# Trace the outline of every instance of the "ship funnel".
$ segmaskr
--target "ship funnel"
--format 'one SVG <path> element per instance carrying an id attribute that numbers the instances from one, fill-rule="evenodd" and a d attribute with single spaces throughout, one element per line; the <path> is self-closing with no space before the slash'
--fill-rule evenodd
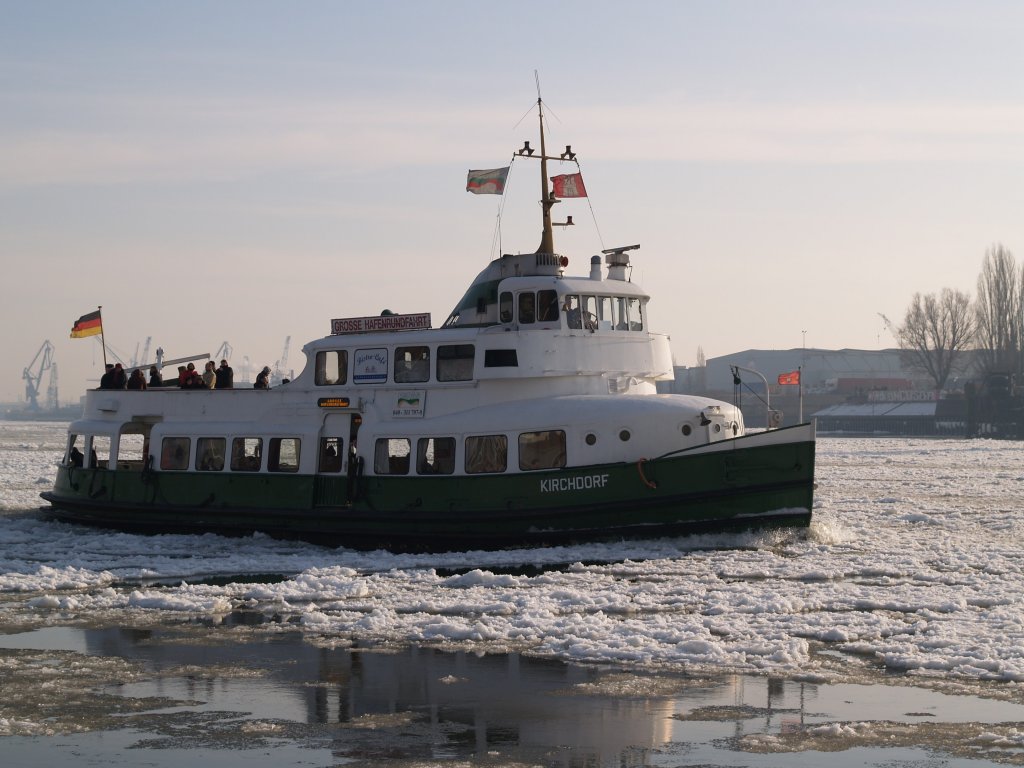
<path id="1" fill-rule="evenodd" d="M 591 257 L 591 264 L 590 279 L 595 280 L 602 280 L 601 262 L 601 258 L 598 254 Z"/>

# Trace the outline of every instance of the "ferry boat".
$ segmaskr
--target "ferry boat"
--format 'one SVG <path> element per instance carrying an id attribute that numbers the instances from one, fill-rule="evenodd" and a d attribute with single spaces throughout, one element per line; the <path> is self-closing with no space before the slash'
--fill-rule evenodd
<path id="1" fill-rule="evenodd" d="M 561 156 L 546 155 L 542 101 L 538 99 L 540 153 L 526 145 L 512 157 L 540 161 L 542 234 L 537 251 L 501 255 L 485 266 L 439 328 L 425 312 L 333 319 L 330 334 L 305 345 L 306 366 L 292 382 L 269 389 L 88 390 L 82 419 L 70 423 L 66 449 L 52 490 L 41 494 L 56 519 L 144 532 L 211 532 L 242 535 L 254 532 L 362 549 L 436 551 L 537 545 L 771 526 L 808 526 L 812 515 L 815 447 L 814 424 L 747 432 L 741 410 L 729 403 L 696 396 L 657 394 L 656 382 L 674 378 L 668 337 L 652 328 L 648 293 L 629 278 L 634 245 L 607 249 L 576 274 L 554 247 L 552 207 L 559 201 L 547 175 L 549 161 L 575 159 L 570 147 Z"/>

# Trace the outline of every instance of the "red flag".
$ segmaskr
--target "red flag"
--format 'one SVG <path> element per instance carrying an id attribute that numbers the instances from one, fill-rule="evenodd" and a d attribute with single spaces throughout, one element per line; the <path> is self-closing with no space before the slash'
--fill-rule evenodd
<path id="1" fill-rule="evenodd" d="M 800 382 L 800 370 L 779 374 L 778 377 L 778 385 L 798 385 Z"/>
<path id="2" fill-rule="evenodd" d="M 583 182 L 581 172 L 576 174 L 560 175 L 552 178 L 554 196 L 560 198 L 564 198 L 587 197 L 587 193 Z"/>

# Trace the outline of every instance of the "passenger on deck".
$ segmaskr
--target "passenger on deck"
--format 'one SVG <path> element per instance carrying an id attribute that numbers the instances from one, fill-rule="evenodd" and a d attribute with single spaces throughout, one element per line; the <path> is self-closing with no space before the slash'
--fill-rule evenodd
<path id="1" fill-rule="evenodd" d="M 147 384 L 145 378 L 140 369 L 134 369 L 129 378 L 127 384 L 127 389 L 136 390 L 143 390 L 147 389 Z"/>
<path id="2" fill-rule="evenodd" d="M 84 454 L 74 445 L 69 452 L 69 465 L 73 467 L 82 467 L 84 463 Z"/>
<path id="3" fill-rule="evenodd" d="M 148 387 L 163 387 L 163 379 L 160 371 L 154 364 L 149 370 L 149 380 Z"/>
<path id="4" fill-rule="evenodd" d="M 178 386 L 181 388 L 186 388 L 188 377 L 188 372 L 186 366 L 178 366 Z"/>
<path id="5" fill-rule="evenodd" d="M 228 364 L 226 359 L 222 359 L 219 366 L 216 370 L 216 376 L 215 389 L 233 389 L 233 370 Z"/>
<path id="6" fill-rule="evenodd" d="M 127 377 L 120 362 L 114 366 L 112 388 L 117 389 L 125 389 L 127 385 Z"/>
<path id="7" fill-rule="evenodd" d="M 101 377 L 99 387 L 101 389 L 113 389 L 114 372 L 114 368 L 113 364 L 106 364 L 105 368 L 105 372 Z"/>
<path id="8" fill-rule="evenodd" d="M 213 389 L 215 385 L 216 377 L 215 369 L 213 361 L 207 361 L 201 379 L 205 388 L 209 389 Z"/>
<path id="9" fill-rule="evenodd" d="M 265 366 L 257 376 L 254 385 L 254 389 L 270 389 L 269 381 L 269 377 L 271 370 L 269 366 Z"/>
<path id="10" fill-rule="evenodd" d="M 204 389 L 205 387 L 202 378 L 196 369 L 194 363 L 189 362 L 186 367 L 186 378 L 184 388 L 191 389 Z"/>

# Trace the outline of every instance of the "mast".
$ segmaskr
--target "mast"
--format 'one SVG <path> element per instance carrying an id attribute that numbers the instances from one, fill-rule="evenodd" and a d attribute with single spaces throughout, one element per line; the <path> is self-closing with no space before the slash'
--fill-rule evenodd
<path id="1" fill-rule="evenodd" d="M 554 248 L 553 231 L 553 226 L 569 226 L 573 224 L 570 216 L 566 222 L 553 223 L 551 216 L 551 208 L 561 200 L 555 197 L 553 189 L 549 187 L 547 160 L 575 161 L 576 155 L 568 145 L 563 153 L 556 157 L 549 157 L 546 153 L 546 141 L 544 129 L 543 106 L 542 98 L 538 96 L 537 103 L 540 134 L 540 152 L 539 157 L 531 146 L 529 141 L 524 142 L 524 146 L 515 153 L 521 157 L 536 158 L 540 160 L 541 182 L 542 230 L 542 239 L 536 253 L 554 256 L 555 252 Z"/>
<path id="2" fill-rule="evenodd" d="M 553 231 L 551 216 L 551 209 L 557 201 L 548 185 L 546 148 L 542 104 L 542 100 L 539 95 L 537 100 L 540 135 L 542 198 L 541 196 L 542 212 L 542 238 L 537 253 L 554 254 Z"/>

